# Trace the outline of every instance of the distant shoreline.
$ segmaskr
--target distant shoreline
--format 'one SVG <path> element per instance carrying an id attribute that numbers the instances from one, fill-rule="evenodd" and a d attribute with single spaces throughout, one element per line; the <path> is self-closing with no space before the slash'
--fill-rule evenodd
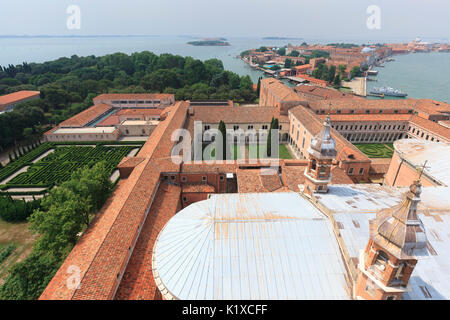
<path id="1" fill-rule="evenodd" d="M 266 40 L 303 40 L 303 38 L 289 37 L 264 37 L 261 39 Z"/>
<path id="2" fill-rule="evenodd" d="M 202 40 L 200 41 L 192 41 L 187 43 L 187 44 L 195 46 L 230 46 L 230 43 L 224 41 L 218 40 Z"/>

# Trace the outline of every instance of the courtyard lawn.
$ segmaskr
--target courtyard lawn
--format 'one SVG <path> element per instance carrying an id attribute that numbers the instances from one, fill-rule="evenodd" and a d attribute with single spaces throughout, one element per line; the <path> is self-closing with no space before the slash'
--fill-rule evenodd
<path id="1" fill-rule="evenodd" d="M 259 146 L 249 145 L 248 148 L 248 153 L 252 155 L 256 154 L 258 159 L 259 159 L 261 155 L 266 155 L 266 145 Z M 292 159 L 292 157 L 290 153 L 285 145 L 279 145 L 279 154 L 278 158 L 281 159 Z"/>
<path id="2" fill-rule="evenodd" d="M 260 155 L 259 151 L 260 147 L 259 146 L 251 145 L 246 145 L 245 148 L 247 154 L 247 158 L 254 158 L 259 159 Z M 290 153 L 285 145 L 279 145 L 279 159 L 292 159 L 292 157 Z M 245 158 L 244 157 L 241 150 L 240 146 L 235 145 L 234 148 L 234 160 L 241 159 Z M 215 149 L 213 149 L 210 156 L 204 156 L 204 160 L 215 160 Z M 264 145 L 265 146 L 261 146 L 261 151 L 262 151 L 264 155 L 266 151 L 266 146 Z M 203 151 L 205 151 L 206 145 L 203 146 Z"/>
<path id="3" fill-rule="evenodd" d="M 203 145 L 203 160 L 216 160 L 215 155 L 215 149 L 212 149 L 210 155 L 205 155 L 205 150 L 207 146 L 207 144 Z M 241 159 L 243 158 L 239 149 L 237 146 L 234 146 L 234 160 Z"/>
<path id="4" fill-rule="evenodd" d="M 394 144 L 355 144 L 356 147 L 370 158 L 392 158 L 394 152 L 393 145 Z"/>

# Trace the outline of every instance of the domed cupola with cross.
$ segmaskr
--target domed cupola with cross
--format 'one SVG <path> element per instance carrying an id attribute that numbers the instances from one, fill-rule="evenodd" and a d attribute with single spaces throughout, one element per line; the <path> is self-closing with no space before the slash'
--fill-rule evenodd
<path id="1" fill-rule="evenodd" d="M 303 191 L 307 196 L 311 196 L 314 193 L 325 193 L 329 190 L 327 187 L 331 180 L 331 169 L 333 161 L 337 154 L 335 141 L 331 136 L 331 123 L 329 115 L 328 115 L 325 122 L 323 123 L 323 127 L 320 133 L 313 138 L 308 149 L 309 159 L 308 165 L 304 173 L 306 178 Z"/>
<path id="2" fill-rule="evenodd" d="M 417 262 L 417 256 L 427 255 L 427 239 L 424 226 L 418 216 L 417 209 L 422 189 L 420 178 L 411 185 L 402 202 L 391 208 L 385 209 L 379 212 L 374 220 L 370 221 L 370 238 L 364 253 L 360 256 L 359 273 L 355 290 L 355 295 L 360 298 L 367 299 L 401 299 L 403 292 L 405 292 L 411 275 Z"/>

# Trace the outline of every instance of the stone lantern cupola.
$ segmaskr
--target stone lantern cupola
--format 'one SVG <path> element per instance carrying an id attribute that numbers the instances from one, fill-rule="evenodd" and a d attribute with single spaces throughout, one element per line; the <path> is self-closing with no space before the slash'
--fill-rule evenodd
<path id="1" fill-rule="evenodd" d="M 303 193 L 310 197 L 314 193 L 325 193 L 329 190 L 327 187 L 331 180 L 331 166 L 337 154 L 335 141 L 331 136 L 331 127 L 329 114 L 323 124 L 323 127 L 319 134 L 313 138 L 308 149 L 309 159 L 308 166 L 305 170 L 305 175 L 306 179 Z"/>

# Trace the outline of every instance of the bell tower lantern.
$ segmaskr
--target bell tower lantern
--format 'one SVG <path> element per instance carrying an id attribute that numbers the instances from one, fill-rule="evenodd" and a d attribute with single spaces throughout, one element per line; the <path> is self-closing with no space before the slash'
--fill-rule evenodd
<path id="1" fill-rule="evenodd" d="M 313 193 L 326 193 L 328 190 L 328 185 L 331 180 L 331 169 L 333 161 L 337 154 L 335 142 L 330 133 L 331 127 L 329 114 L 328 115 L 320 133 L 313 138 L 308 149 L 309 158 L 309 162 L 304 174 L 306 178 L 303 191 L 306 196 L 311 197 Z"/>
<path id="2" fill-rule="evenodd" d="M 365 251 L 360 253 L 358 276 L 354 292 L 355 299 L 388 300 L 401 299 L 403 294 L 406 290 L 411 275 L 418 260 L 415 256 L 427 254 L 427 240 L 424 227 L 417 213 L 417 206 L 420 201 L 422 187 L 420 179 L 414 182 L 401 203 L 394 207 L 383 210 L 378 213 L 375 219 L 370 221 L 370 238 Z"/>

